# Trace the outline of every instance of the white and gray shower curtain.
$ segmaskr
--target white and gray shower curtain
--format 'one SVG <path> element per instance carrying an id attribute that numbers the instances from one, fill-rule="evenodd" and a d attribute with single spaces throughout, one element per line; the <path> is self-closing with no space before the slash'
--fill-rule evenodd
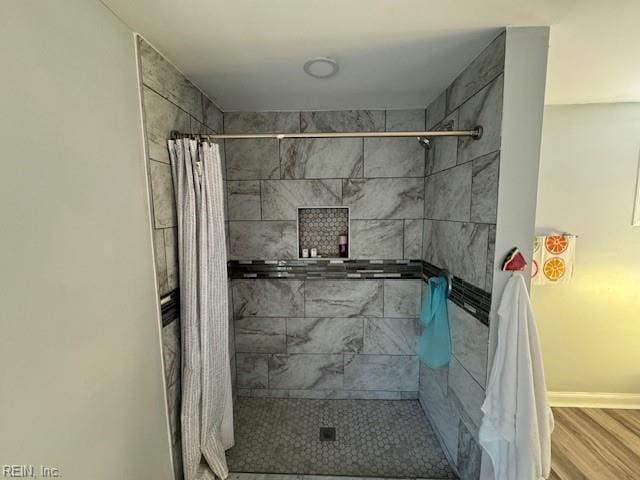
<path id="1" fill-rule="evenodd" d="M 227 259 L 224 223 L 223 185 L 220 155 L 218 145 L 186 139 L 168 141 L 177 208 L 178 231 L 182 349 L 182 402 L 181 413 L 183 465 L 186 480 L 226 478 L 228 473 L 224 451 L 233 445 L 233 419 L 230 365 L 228 345 L 228 320 Z"/>

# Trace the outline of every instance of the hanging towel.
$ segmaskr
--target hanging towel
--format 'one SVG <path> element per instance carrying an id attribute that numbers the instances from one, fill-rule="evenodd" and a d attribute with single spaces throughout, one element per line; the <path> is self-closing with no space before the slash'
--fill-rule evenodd
<path id="1" fill-rule="evenodd" d="M 575 249 L 576 237 L 572 235 L 567 235 L 556 234 L 547 236 L 536 236 L 534 242 L 532 269 L 532 283 L 535 285 L 558 284 L 568 283 L 572 279 L 575 257 Z"/>
<path id="2" fill-rule="evenodd" d="M 484 415 L 479 434 L 479 442 L 492 460 L 495 480 L 539 480 L 547 478 L 550 473 L 550 447 L 551 433 L 554 427 L 553 415 L 548 403 L 541 355 L 535 321 L 524 279 L 521 274 L 515 272 L 506 285 L 498 311 L 498 329 L 497 346 L 482 408 Z"/>
<path id="3" fill-rule="evenodd" d="M 447 305 L 447 279 L 440 277 L 433 277 L 428 280 L 428 285 L 423 298 L 421 313 L 421 322 L 424 327 L 423 332 L 418 341 L 416 348 L 416 352 L 423 362 L 431 368 L 437 369 L 448 365 L 451 354 L 451 341 Z"/>

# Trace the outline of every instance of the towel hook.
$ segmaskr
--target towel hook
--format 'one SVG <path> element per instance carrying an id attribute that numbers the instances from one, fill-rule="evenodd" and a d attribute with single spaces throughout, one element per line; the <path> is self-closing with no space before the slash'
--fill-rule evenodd
<path id="1" fill-rule="evenodd" d="M 447 283 L 447 298 L 449 298 L 452 291 L 453 285 L 453 276 L 449 270 L 445 269 L 441 269 L 439 275 L 441 277 L 445 278 L 445 279 Z"/>

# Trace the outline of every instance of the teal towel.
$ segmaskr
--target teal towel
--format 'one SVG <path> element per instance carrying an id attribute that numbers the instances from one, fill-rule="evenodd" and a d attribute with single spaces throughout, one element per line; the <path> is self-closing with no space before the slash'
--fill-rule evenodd
<path id="1" fill-rule="evenodd" d="M 420 358 L 428 367 L 436 369 L 448 365 L 451 354 L 451 340 L 447 304 L 447 280 L 442 277 L 433 277 L 428 280 L 428 285 L 423 298 L 421 314 L 421 322 L 424 327 L 423 332 L 418 341 L 416 348 L 416 352 Z"/>

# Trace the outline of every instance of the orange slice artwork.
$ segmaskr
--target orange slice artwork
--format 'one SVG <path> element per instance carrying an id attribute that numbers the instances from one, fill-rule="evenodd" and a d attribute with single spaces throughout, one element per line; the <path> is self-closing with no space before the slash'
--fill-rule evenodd
<path id="1" fill-rule="evenodd" d="M 565 236 L 561 235 L 555 235 L 553 236 L 549 236 L 546 238 L 545 245 L 547 251 L 553 254 L 559 254 L 563 252 L 567 249 L 568 244 L 568 240 Z"/>
<path id="2" fill-rule="evenodd" d="M 563 277 L 565 273 L 565 264 L 563 259 L 558 257 L 552 257 L 544 263 L 543 270 L 546 277 L 550 280 L 555 281 Z"/>

